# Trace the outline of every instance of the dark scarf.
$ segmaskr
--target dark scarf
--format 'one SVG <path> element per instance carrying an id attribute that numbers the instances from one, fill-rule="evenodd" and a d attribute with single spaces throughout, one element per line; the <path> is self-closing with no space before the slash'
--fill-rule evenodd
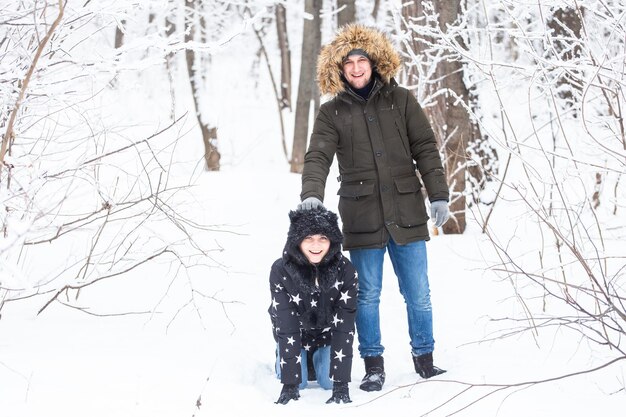
<path id="1" fill-rule="evenodd" d="M 375 77 L 373 73 L 372 74 L 371 79 L 367 85 L 360 89 L 357 89 L 351 86 L 350 87 L 354 92 L 365 100 L 367 100 L 374 86 L 375 82 Z"/>

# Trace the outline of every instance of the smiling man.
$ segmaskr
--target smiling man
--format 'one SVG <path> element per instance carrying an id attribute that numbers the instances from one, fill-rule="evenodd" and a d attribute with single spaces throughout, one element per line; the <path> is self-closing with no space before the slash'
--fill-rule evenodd
<path id="1" fill-rule="evenodd" d="M 322 48 L 318 59 L 317 78 L 321 93 L 334 96 L 319 108 L 304 163 L 300 209 L 311 209 L 322 206 L 327 176 L 336 154 L 340 174 L 339 203 L 338 207 L 343 226 L 344 244 L 359 275 L 356 323 L 360 354 L 365 363 L 366 374 L 359 387 L 366 391 L 382 390 L 385 378 L 379 309 L 385 252 L 389 254 L 406 305 L 412 360 L 416 372 L 423 378 L 429 378 L 445 372 L 433 364 L 434 339 L 425 241 L 429 239 L 427 210 L 422 193 L 422 181 L 428 194 L 433 222 L 438 228 L 447 220 L 449 191 L 433 131 L 422 109 L 411 92 L 397 84 L 393 77 L 401 65 L 400 57 L 388 38 L 381 31 L 352 23 L 342 28 L 333 40 Z"/>
<path id="2" fill-rule="evenodd" d="M 358 90 L 368 89 L 367 93 L 368 95 L 374 83 L 374 79 L 372 77 L 372 67 L 370 59 L 366 52 L 361 49 L 352 49 L 343 61 L 343 76 L 353 89 L 360 95 Z M 368 98 L 366 94 L 364 98 Z"/>

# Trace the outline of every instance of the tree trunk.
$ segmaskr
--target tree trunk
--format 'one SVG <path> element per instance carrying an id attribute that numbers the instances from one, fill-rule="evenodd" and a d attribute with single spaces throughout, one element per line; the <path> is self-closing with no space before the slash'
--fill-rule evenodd
<path id="1" fill-rule="evenodd" d="M 554 53 L 558 61 L 566 62 L 581 57 L 581 48 L 580 43 L 582 27 L 582 21 L 576 9 L 570 8 L 558 8 L 553 14 L 546 25 L 552 30 L 552 35 L 551 40 Z M 555 72 L 560 72 L 564 70 L 563 74 L 557 79 L 555 87 L 558 97 L 564 101 L 565 105 L 564 107 L 572 110 L 574 118 L 577 116 L 575 105 L 582 90 L 582 83 L 580 71 L 573 69 L 567 69 L 565 65 L 560 68 L 555 68 Z"/>
<path id="2" fill-rule="evenodd" d="M 339 28 L 349 23 L 352 23 L 356 21 L 356 15 L 355 0 L 337 0 L 337 10 L 341 10 L 337 14 L 337 25 Z"/>
<path id="3" fill-rule="evenodd" d="M 462 234 L 466 227 L 465 211 L 466 207 L 466 197 L 465 193 L 466 185 L 467 149 L 472 135 L 473 127 L 468 113 L 462 104 L 455 104 L 460 97 L 467 106 L 469 99 L 469 93 L 463 79 L 463 68 L 461 62 L 445 60 L 440 62 L 437 69 L 437 77 L 440 81 L 438 88 L 453 92 L 453 94 L 440 95 L 437 99 L 436 123 L 444 146 L 446 176 L 451 189 L 450 209 L 454 216 L 442 228 L 445 234 Z M 452 0 L 445 2 L 433 2 L 439 15 L 439 24 L 445 34 L 447 25 L 455 22 L 459 16 L 461 0 Z"/>
<path id="4" fill-rule="evenodd" d="M 167 71 L 171 102 L 170 115 L 172 121 L 176 119 L 176 100 L 174 76 L 175 68 L 175 55 L 173 52 L 169 52 L 165 58 L 166 69 Z M 176 32 L 176 11 L 178 10 L 175 4 L 173 4 L 171 12 L 165 16 L 165 28 L 167 38 L 173 38 Z"/>
<path id="5" fill-rule="evenodd" d="M 292 151 L 291 166 L 290 171 L 294 173 L 301 173 L 303 167 L 304 159 L 309 131 L 309 121 L 311 106 L 311 101 L 315 100 L 313 96 L 314 90 L 316 62 L 319 51 L 319 42 L 318 38 L 321 39 L 320 13 L 322 4 L 322 0 L 305 0 L 305 13 L 315 16 L 313 20 L 304 19 L 303 28 L 303 36 L 300 71 L 294 128 L 294 135 Z"/>
<path id="6" fill-rule="evenodd" d="M 25 98 L 28 87 L 44 49 L 52 37 L 55 30 L 62 21 L 64 14 L 65 6 L 61 0 L 58 0 L 58 15 L 52 23 L 44 37 L 40 40 L 33 59 L 23 80 L 19 83 L 20 89 L 16 100 L 9 114 L 6 130 L 4 135 L 1 139 L 0 150 L 0 180 L 2 177 L 2 169 L 5 164 L 5 156 L 7 153 L 11 154 L 11 148 L 15 139 L 15 125 L 20 108 Z M 9 173 L 7 177 L 7 186 L 9 185 L 11 177 L 11 172 L 12 166 L 8 165 Z M 49 6 L 45 5 L 44 9 Z"/>
<path id="7" fill-rule="evenodd" d="M 114 46 L 115 49 L 119 49 L 123 44 L 124 34 L 122 27 L 125 27 L 126 23 L 126 21 L 121 19 L 120 24 L 120 25 L 116 26 L 116 28 Z"/>
<path id="8" fill-rule="evenodd" d="M 319 109 L 321 100 L 318 83 L 315 77 L 316 73 L 317 58 L 321 49 L 321 43 L 322 39 L 321 28 L 322 24 L 321 19 L 321 10 L 323 6 L 323 0 L 319 0 L 319 8 L 315 14 L 313 24 L 315 28 L 317 28 L 311 36 L 312 38 L 314 50 L 313 53 L 314 60 L 313 71 L 312 94 L 313 102 L 313 114 L 316 115 Z"/>
<path id="9" fill-rule="evenodd" d="M 201 130 L 205 151 L 204 155 L 207 171 L 218 171 L 220 167 L 219 163 L 221 155 L 214 144 L 217 140 L 217 128 L 209 126 L 203 122 L 198 99 L 199 90 L 197 81 L 199 77 L 194 66 L 196 59 L 194 50 L 189 47 L 185 50 L 186 61 L 189 78 L 197 120 Z M 185 23 L 185 43 L 195 40 L 195 30 L 197 15 L 195 8 L 195 3 L 197 0 L 187 2 L 191 10 L 186 14 Z"/>
<path id="10" fill-rule="evenodd" d="M 114 48 L 117 49 L 121 48 L 123 46 L 124 38 L 124 32 L 122 28 L 125 28 L 126 24 L 126 20 L 122 19 L 118 25 L 116 26 L 114 44 Z M 118 80 L 119 72 L 117 72 L 114 78 L 110 82 L 111 87 L 115 88 L 119 85 Z"/>
<path id="11" fill-rule="evenodd" d="M 371 14 L 372 14 L 373 19 L 376 21 L 378 16 L 378 13 L 380 5 L 380 0 L 375 0 L 374 3 L 373 9 Z"/>
<path id="12" fill-rule="evenodd" d="M 278 41 L 281 59 L 281 72 L 280 95 L 281 109 L 292 109 L 291 104 L 291 59 L 287 27 L 286 10 L 283 4 L 277 4 L 275 12 L 276 18 Z"/>
<path id="13" fill-rule="evenodd" d="M 425 87 L 425 95 L 434 97 L 435 106 L 430 106 L 424 109 L 430 121 L 436 137 L 444 153 L 444 163 L 448 183 L 451 191 L 450 208 L 453 215 L 449 221 L 442 227 L 445 234 L 458 234 L 463 233 L 466 227 L 465 211 L 466 207 L 466 173 L 468 160 L 467 155 L 468 145 L 475 136 L 478 128 L 471 122 L 470 117 L 464 106 L 457 103 L 458 98 L 469 106 L 469 92 L 463 80 L 463 68 L 461 62 L 457 61 L 444 60 L 438 62 L 432 82 Z M 438 23 L 441 29 L 445 33 L 448 25 L 458 20 L 461 0 L 452 0 L 448 2 L 433 2 L 434 10 L 438 15 Z M 405 3 L 402 13 L 407 22 L 421 22 L 415 19 L 424 15 L 424 7 L 421 1 L 416 0 Z M 413 38 L 409 46 L 415 54 L 420 55 L 428 45 L 436 44 L 436 40 L 423 38 L 420 43 Z M 409 62 L 406 72 L 407 85 L 417 85 L 419 70 L 415 62 Z M 434 94 L 443 90 L 446 94 Z"/>
<path id="14" fill-rule="evenodd" d="M 416 0 L 404 2 L 402 9 L 402 17 L 404 20 L 401 24 L 401 30 L 412 34 L 411 26 L 418 16 L 424 16 L 424 8 L 420 0 Z M 405 64 L 402 68 L 402 72 L 401 76 L 405 84 L 409 86 L 413 86 L 419 84 L 419 72 L 418 63 L 409 58 L 405 58 Z M 408 46 L 404 48 L 407 56 L 411 56 L 408 52 L 412 51 L 415 55 L 420 55 L 425 51 L 425 46 L 434 43 L 434 38 L 421 35 L 419 37 L 423 42 L 418 42 L 418 38 L 413 34 L 407 42 Z M 430 117 L 428 109 L 425 109 L 426 114 Z M 420 23 L 423 25 L 426 23 Z"/>

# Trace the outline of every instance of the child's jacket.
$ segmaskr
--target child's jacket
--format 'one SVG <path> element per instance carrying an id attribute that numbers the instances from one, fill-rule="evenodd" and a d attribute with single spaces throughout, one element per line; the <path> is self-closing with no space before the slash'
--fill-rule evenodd
<path id="1" fill-rule="evenodd" d="M 282 258 L 275 261 L 271 268 L 270 277 L 271 304 L 268 311 L 271 318 L 274 336 L 278 344 L 281 368 L 281 383 L 286 384 L 299 384 L 301 380 L 301 349 L 308 351 L 327 345 L 331 345 L 331 356 L 330 377 L 333 382 L 350 382 L 355 324 L 357 288 L 358 277 L 355 269 L 351 263 L 341 252 L 342 235 L 337 225 L 337 217 L 334 213 L 321 209 L 294 211 L 290 212 L 291 224 Z M 309 262 L 299 249 L 299 245 L 307 235 L 322 234 L 328 237 L 331 243 L 329 252 L 319 264 L 314 265 Z"/>

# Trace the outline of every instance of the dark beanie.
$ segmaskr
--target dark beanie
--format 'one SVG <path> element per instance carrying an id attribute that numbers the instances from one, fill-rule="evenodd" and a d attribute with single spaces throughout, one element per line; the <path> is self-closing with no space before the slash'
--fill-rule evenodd
<path id="1" fill-rule="evenodd" d="M 359 48 L 355 48 L 348 52 L 348 53 L 344 59 L 354 55 L 358 55 L 366 57 L 368 60 L 373 61 L 365 50 Z"/>

